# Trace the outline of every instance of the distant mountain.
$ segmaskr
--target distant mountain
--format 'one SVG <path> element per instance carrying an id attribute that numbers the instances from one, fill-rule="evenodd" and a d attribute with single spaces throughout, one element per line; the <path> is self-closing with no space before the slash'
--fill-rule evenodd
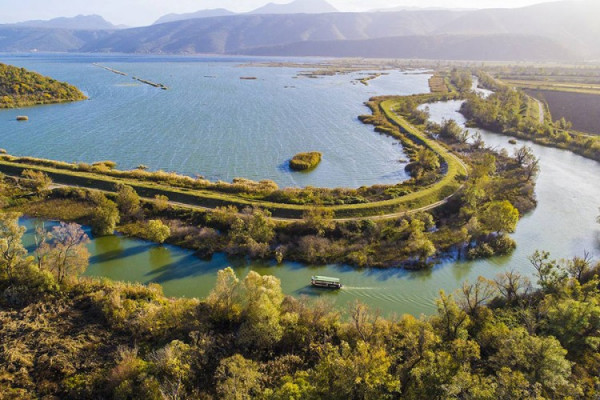
<path id="1" fill-rule="evenodd" d="M 548 61 L 569 60 L 577 57 L 576 53 L 548 38 L 533 36 L 503 34 L 483 36 L 477 35 L 404 36 L 362 40 L 318 41 L 305 41 L 279 46 L 250 49 L 239 53 L 246 55 L 273 56 L 295 56 L 356 57 L 379 58 L 426 59 L 498 61 Z"/>
<path id="2" fill-rule="evenodd" d="M 551 38 L 570 48 L 579 52 L 584 56 L 596 58 L 600 56 L 600 25 L 597 21 L 600 17 L 600 1 L 594 0 L 586 0 L 582 1 L 564 1 L 545 3 L 518 9 L 490 9 L 478 10 L 467 13 L 458 18 L 449 20 L 431 34 L 503 34 L 508 33 L 543 36 Z"/>
<path id="3" fill-rule="evenodd" d="M 17 23 L 10 25 L 17 27 L 51 28 L 58 29 L 81 30 L 112 30 L 121 28 L 107 21 L 102 17 L 98 15 L 79 15 L 74 17 L 61 17 L 49 20 L 34 20 Z"/>
<path id="4" fill-rule="evenodd" d="M 223 54 L 315 55 L 332 56 L 351 55 L 359 57 L 407 57 L 502 60 L 512 57 L 516 60 L 565 60 L 565 56 L 575 60 L 600 60 L 600 25 L 596 22 L 600 14 L 600 1 L 594 0 L 554 2 L 516 9 L 463 10 L 422 10 L 387 12 L 355 13 L 328 12 L 319 14 L 295 13 L 330 9 L 311 7 L 327 4 L 317 0 L 298 0 L 291 4 L 266 6 L 249 14 L 208 17 L 161 23 L 147 27 L 118 30 L 96 30 L 92 31 L 0 26 L 0 51 L 65 51 L 182 54 L 210 53 Z M 276 14 L 283 6 L 288 14 Z"/>
<path id="5" fill-rule="evenodd" d="M 79 51 L 87 43 L 94 42 L 109 35 L 111 31 L 101 30 L 102 31 L 79 30 L 76 31 L 63 29 L 40 28 L 28 27 L 19 27 L 0 25 L 0 51 L 9 52 L 26 52 L 35 51 L 58 52 L 70 52 Z"/>
<path id="6" fill-rule="evenodd" d="M 314 14 L 333 13 L 340 12 L 325 0 L 296 0 L 287 4 L 280 4 L 270 3 L 251 12 L 248 14 L 299 14 L 303 13 L 308 14 Z"/>
<path id="7" fill-rule="evenodd" d="M 85 45 L 81 50 L 87 52 L 163 53 L 191 54 L 196 53 L 235 53 L 254 48 L 282 45 L 305 41 L 342 40 L 352 40 L 413 35 L 425 35 L 448 21 L 450 15 L 454 18 L 460 16 L 445 12 L 429 11 L 425 12 L 401 13 L 336 13 L 316 15 L 303 14 L 275 15 L 244 15 L 188 20 L 120 31 Z"/>
<path id="8" fill-rule="evenodd" d="M 221 8 L 217 9 L 202 10 L 195 12 L 191 13 L 179 14 L 169 14 L 162 17 L 157 20 L 153 25 L 159 24 L 178 21 L 191 19 L 204 18 L 216 17 L 227 16 L 235 15 L 237 13 Z"/>

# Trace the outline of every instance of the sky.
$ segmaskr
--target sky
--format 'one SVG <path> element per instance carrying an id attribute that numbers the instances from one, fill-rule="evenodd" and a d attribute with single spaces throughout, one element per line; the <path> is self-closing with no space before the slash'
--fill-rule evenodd
<path id="1" fill-rule="evenodd" d="M 171 13 L 181 13 L 192 12 L 204 9 L 224 8 L 237 12 L 246 12 L 257 8 L 269 2 L 280 3 L 288 3 L 292 0 L 0 0 L 0 23 L 11 23 L 29 20 L 40 19 L 44 20 L 63 16 L 70 17 L 81 14 L 85 15 L 96 14 L 117 25 L 122 24 L 130 26 L 143 26 L 151 24 L 157 19 L 163 15 Z M 545 0 L 327 0 L 335 7 L 341 11 L 363 11 L 400 6 L 413 7 L 476 8 L 513 7 L 520 7 L 543 2 Z"/>

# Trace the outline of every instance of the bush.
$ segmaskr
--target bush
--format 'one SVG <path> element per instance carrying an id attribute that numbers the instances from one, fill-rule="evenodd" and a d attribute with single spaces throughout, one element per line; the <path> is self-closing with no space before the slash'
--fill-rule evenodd
<path id="1" fill-rule="evenodd" d="M 300 171 L 307 170 L 314 168 L 321 162 L 322 156 L 321 152 L 309 152 L 305 153 L 301 153 L 297 154 L 290 160 L 289 165 L 292 170 Z"/>

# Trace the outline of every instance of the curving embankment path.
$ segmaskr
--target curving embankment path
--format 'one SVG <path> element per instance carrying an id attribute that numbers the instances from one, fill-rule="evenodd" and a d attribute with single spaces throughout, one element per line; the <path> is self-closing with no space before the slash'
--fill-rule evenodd
<path id="1" fill-rule="evenodd" d="M 143 199 L 150 200 L 157 195 L 167 196 L 173 206 L 195 209 L 208 210 L 223 206 L 233 205 L 239 208 L 252 207 L 260 207 L 270 211 L 274 219 L 282 221 L 292 221 L 301 219 L 304 212 L 314 206 L 278 203 L 258 200 L 250 200 L 237 195 L 208 190 L 185 189 L 155 182 L 138 180 L 107 175 L 94 172 L 87 172 L 18 162 L 18 158 L 6 157 L 0 160 L 0 172 L 13 176 L 20 176 L 24 170 L 29 169 L 46 173 L 57 185 L 93 189 L 114 193 L 118 184 L 130 185 Z M 323 207 L 333 211 L 335 219 L 341 221 L 367 219 L 375 220 L 396 218 L 407 214 L 431 210 L 443 205 L 462 188 L 458 183 L 459 177 L 468 175 L 468 168 L 460 159 L 439 143 L 428 138 L 425 134 L 392 111 L 396 101 L 390 99 L 379 103 L 380 110 L 395 128 L 391 135 L 399 137 L 403 135 L 420 144 L 429 148 L 440 156 L 447 166 L 447 173 L 437 182 L 418 191 L 394 199 L 360 204 L 329 206 Z"/>

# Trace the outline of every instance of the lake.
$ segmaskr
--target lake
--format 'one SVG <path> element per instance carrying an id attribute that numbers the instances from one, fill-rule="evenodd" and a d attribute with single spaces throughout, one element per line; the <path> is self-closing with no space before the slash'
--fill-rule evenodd
<path id="1" fill-rule="evenodd" d="M 313 79 L 296 77 L 300 69 L 286 68 L 238 67 L 243 63 L 266 60 L 242 58 L 79 55 L 6 55 L 0 55 L 0 61 L 29 69 L 75 85 L 87 94 L 89 101 L 16 110 L 0 110 L 0 146 L 11 154 L 69 161 L 93 162 L 107 159 L 116 161 L 120 169 L 132 169 L 143 163 L 153 170 L 163 169 L 193 176 L 201 175 L 213 180 L 230 181 L 237 176 L 255 180 L 272 179 L 281 186 L 357 187 L 379 183 L 396 183 L 407 179 L 403 148 L 390 138 L 373 132 L 372 127 L 357 123 L 357 116 L 370 112 L 363 103 L 372 96 L 390 93 L 407 94 L 427 92 L 429 74 L 393 71 L 364 85 L 354 81 L 365 76 L 358 73 Z M 323 162 L 311 173 L 291 172 L 286 162 L 298 152 L 319 151 L 323 153 Z M 170 90 L 162 90 L 133 80 L 132 76 L 165 84 Z M 92 64 L 97 63 L 129 74 L 122 77 Z M 15 117 L 26 112 L 30 122 L 17 124 Z M 241 80 L 245 76 L 257 77 L 257 80 Z"/>
<path id="2" fill-rule="evenodd" d="M 118 236 L 93 239 L 89 246 L 92 256 L 86 275 L 146 283 L 159 282 L 168 296 L 204 297 L 213 287 L 218 269 L 231 266 L 242 276 L 251 270 L 277 276 L 286 294 L 328 297 L 340 308 L 357 299 L 386 315 L 432 313 L 440 289 L 451 292 L 460 287 L 465 280 L 473 282 L 481 275 L 490 278 L 511 269 L 531 277 L 533 272 L 526 258 L 536 250 L 551 250 L 554 258 L 568 258 L 589 251 L 596 259 L 600 257 L 600 226 L 595 221 L 600 203 L 600 164 L 565 151 L 528 143 L 542 162 L 537 188 L 538 207 L 521 220 L 514 235 L 519 247 L 509 256 L 469 262 L 446 259 L 429 271 L 411 272 L 399 269 L 379 270 L 366 269 L 360 270 L 344 265 L 311 266 L 295 263 L 285 263 L 279 266 L 268 262 L 248 262 L 243 259 L 230 259 L 219 253 L 209 261 L 196 258 L 192 252 L 171 246 L 159 246 L 139 240 L 123 238 Z M 398 156 L 400 151 L 392 141 L 373 133 L 371 128 L 363 127 L 354 117 L 366 111 L 361 104 L 376 91 L 384 94 L 389 81 L 388 94 L 405 94 L 413 90 L 417 91 L 426 75 L 406 75 L 399 72 L 376 80 L 368 87 L 351 85 L 349 76 L 306 81 L 305 91 L 314 84 L 313 96 L 326 95 L 339 89 L 321 90 L 320 85 L 332 85 L 332 81 L 344 88 L 347 98 L 337 98 L 342 105 L 332 106 L 336 113 L 326 112 L 319 114 L 307 101 L 308 111 L 292 108 L 278 111 L 290 118 L 306 116 L 305 126 L 313 126 L 314 119 L 323 118 L 314 125 L 333 127 L 348 122 L 347 135 L 367 136 L 366 141 L 377 147 L 375 153 L 391 151 Z M 19 154 L 71 160 L 68 156 L 28 153 L 29 145 L 41 152 L 48 151 L 31 142 L 16 138 L 6 128 L 21 125 L 2 119 L 2 146 L 15 153 L 13 146 L 20 147 Z M 256 75 L 265 79 L 254 83 L 269 85 L 267 77 L 280 73 L 292 79 L 296 70 L 260 69 L 245 71 L 232 70 L 240 61 L 223 61 L 232 65 L 211 68 L 231 68 L 232 86 L 242 84 L 237 76 Z M 431 120 L 454 119 L 464 125 L 464 118 L 458 112 L 460 101 L 430 104 Z M 339 291 L 316 290 L 309 286 L 311 275 L 339 276 L 346 287 Z M 516 146 L 508 144 L 509 137 L 479 130 L 487 144 L 498 149 L 505 148 L 511 153 Z M 101 156 L 89 156 L 93 159 L 127 157 L 128 152 L 120 148 L 107 146 Z M 290 172 L 267 166 L 263 177 L 280 177 L 283 185 Z M 273 137 L 280 131 L 274 123 L 286 124 L 283 118 L 265 126 L 264 134 Z M 70 122 L 56 120 L 54 131 L 70 135 Z M 116 132 L 105 132 L 115 141 L 130 134 L 115 123 Z M 146 153 L 135 147 L 147 148 L 156 144 L 140 142 L 128 149 L 141 157 Z M 67 107 L 75 105 L 63 105 L 28 109 L 28 114 Z M 317 186 L 328 186 L 319 182 L 318 175 L 309 174 L 300 176 Z M 95 67 L 89 69 L 92 74 L 103 73 L 102 79 L 115 79 L 112 74 Z M 166 142 L 163 147 L 182 156 L 186 151 Z M 152 94 L 153 101 L 162 102 L 160 95 L 171 91 L 151 91 L 137 87 Z M 122 61 L 125 65 L 104 61 L 110 67 L 122 70 L 134 63 Z M 77 146 L 70 142 L 64 142 L 65 151 L 76 152 Z M 144 163 L 158 169 L 157 165 L 131 157 L 131 164 Z M 154 61 L 138 61 L 157 69 L 157 75 L 161 65 L 153 65 Z M 399 168 L 395 159 L 389 159 L 390 169 Z M 170 84 L 155 77 L 138 74 L 144 78 Z M 238 118 L 238 109 L 230 109 L 231 118 Z M 37 123 L 34 117 L 33 124 L 26 126 L 24 136 Z M 185 59 L 167 64 L 180 62 L 187 64 L 197 62 Z M 356 146 L 353 151 L 361 155 L 364 149 Z M 334 142 L 330 153 L 341 149 Z M 274 92 L 286 92 L 285 88 L 278 86 Z M 12 139 L 11 145 L 7 145 L 5 136 Z M 322 177 L 334 187 L 336 182 Z M 277 132 L 267 133 L 268 125 Z M 359 179 L 348 172 L 349 179 Z M 56 74 L 60 80 L 68 76 Z M 256 148 L 248 148 L 248 152 L 256 152 Z M 237 135 L 246 135 L 242 129 Z M 77 125 L 86 121 L 73 121 Z M 52 152 L 61 150 L 59 145 Z M 54 66 L 58 72 L 60 63 Z M 376 174 L 371 177 L 377 183 Z"/>

